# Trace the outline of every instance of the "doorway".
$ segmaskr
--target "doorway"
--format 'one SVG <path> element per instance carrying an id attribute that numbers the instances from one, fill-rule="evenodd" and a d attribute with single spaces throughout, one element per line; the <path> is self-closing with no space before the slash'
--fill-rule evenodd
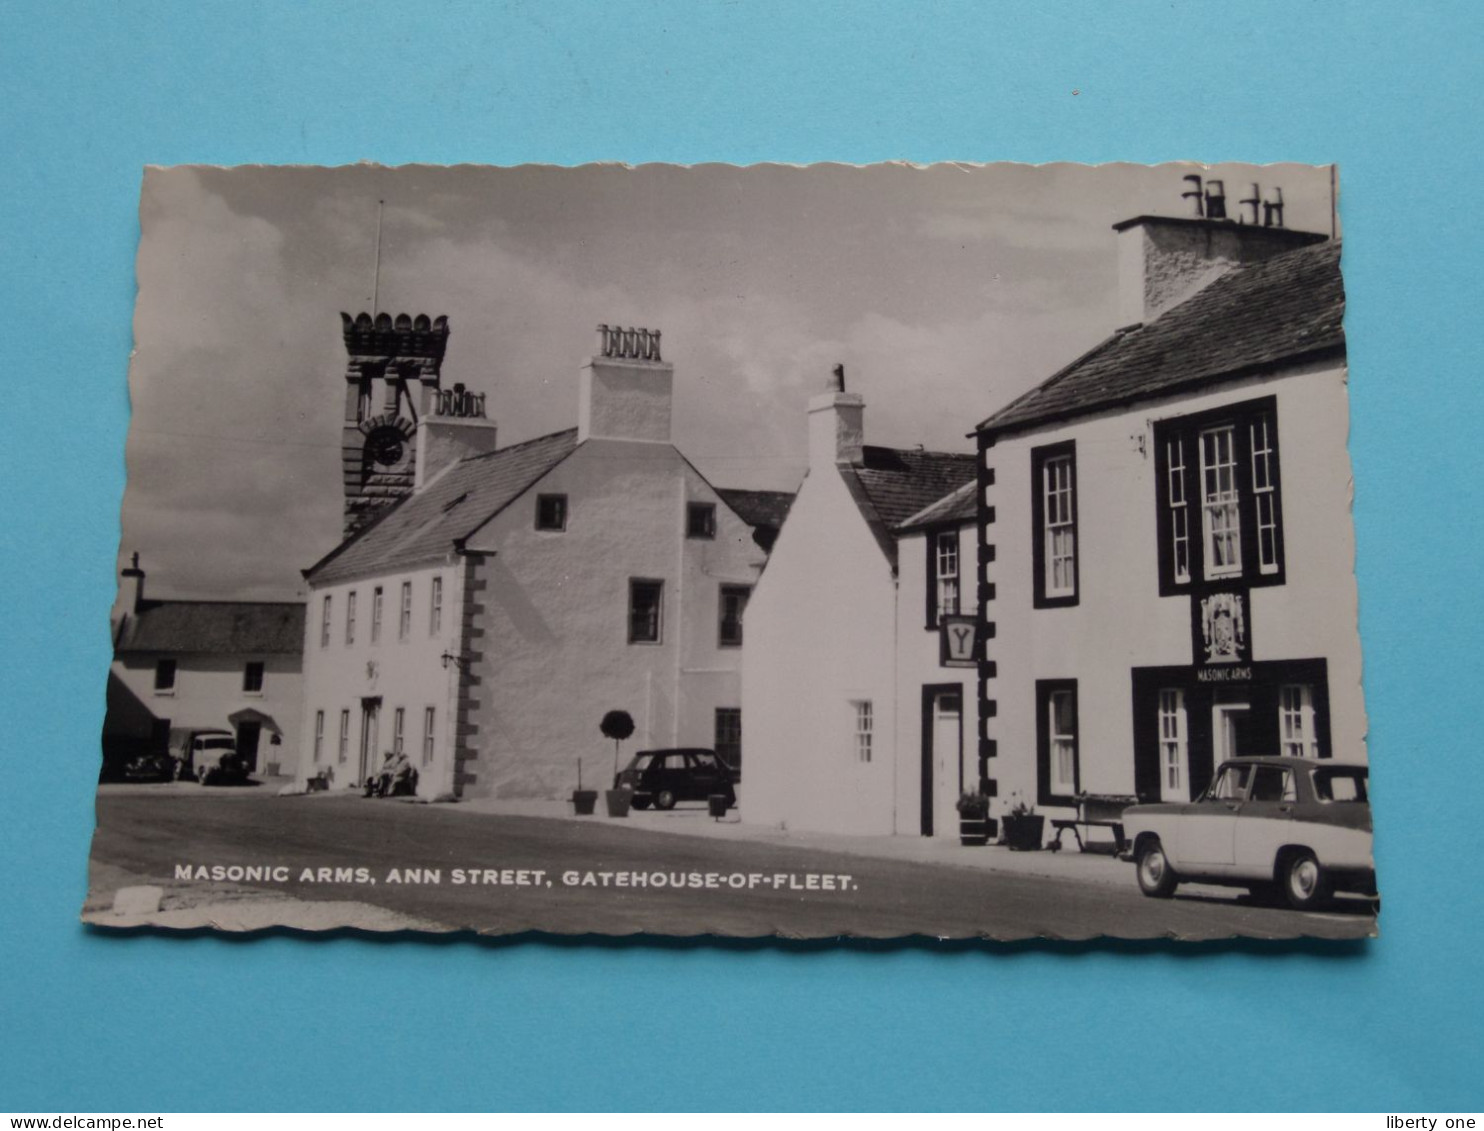
<path id="1" fill-rule="evenodd" d="M 963 765 L 963 692 L 960 684 L 924 685 L 922 696 L 921 836 L 957 834 L 957 801 L 966 787 Z"/>
<path id="2" fill-rule="evenodd" d="M 1218 692 L 1212 704 L 1212 732 L 1214 761 L 1216 765 L 1227 759 L 1260 753 L 1254 742 L 1254 731 L 1251 700 L 1245 693 L 1237 694 Z"/>
<path id="3" fill-rule="evenodd" d="M 250 773 L 256 773 L 258 769 L 258 756 L 262 726 L 260 721 L 242 721 L 237 724 L 236 741 L 236 748 L 246 771 Z"/>
<path id="4" fill-rule="evenodd" d="M 359 756 L 359 782 L 365 782 L 379 766 L 378 750 L 379 712 L 381 704 L 381 697 L 362 698 L 362 720 Z"/>

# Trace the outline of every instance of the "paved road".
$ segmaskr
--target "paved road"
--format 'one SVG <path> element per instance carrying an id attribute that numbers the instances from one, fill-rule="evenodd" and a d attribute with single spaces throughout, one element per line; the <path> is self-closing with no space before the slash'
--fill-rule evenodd
<path id="1" fill-rule="evenodd" d="M 657 833 L 605 823 L 478 814 L 452 806 L 407 805 L 348 797 L 276 798 L 251 789 L 185 790 L 165 786 L 99 792 L 93 860 L 151 880 L 172 881 L 177 865 L 277 867 L 279 878 L 248 885 L 306 900 L 355 900 L 449 926 L 499 934 L 529 930 L 571 933 L 828 937 L 842 935 L 1024 938 L 1035 934 L 1077 939 L 1095 936 L 1221 938 L 1232 936 L 1354 938 L 1370 933 L 1373 921 L 1363 904 L 1325 913 L 1302 914 L 1234 898 L 1145 899 L 1136 888 L 988 872 L 981 869 L 878 859 L 807 848 Z M 439 882 L 389 883 L 391 869 L 437 869 Z M 617 886 L 619 873 L 647 876 L 649 887 Z"/>

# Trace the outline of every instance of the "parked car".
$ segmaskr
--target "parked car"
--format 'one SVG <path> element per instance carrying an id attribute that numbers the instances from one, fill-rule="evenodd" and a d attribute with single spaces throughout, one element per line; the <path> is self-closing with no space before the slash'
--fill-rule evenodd
<path id="1" fill-rule="evenodd" d="M 1326 904 L 1335 889 L 1375 894 L 1375 878 L 1366 766 L 1289 757 L 1245 757 L 1222 762 L 1205 793 L 1193 802 L 1135 805 L 1122 814 L 1128 857 L 1135 862 L 1140 890 L 1152 897 L 1170 897 L 1181 882 L 1199 882 L 1247 887 L 1257 894 L 1280 893 L 1292 908 L 1307 910 Z"/>
<path id="2" fill-rule="evenodd" d="M 245 765 L 237 751 L 235 737 L 231 731 L 218 728 L 172 728 L 170 738 L 170 752 L 175 764 L 175 777 L 181 779 L 194 778 L 203 785 L 225 781 L 244 781 L 247 776 Z"/>
<path id="3" fill-rule="evenodd" d="M 714 750 L 703 748 L 676 748 L 641 751 L 615 776 L 614 789 L 629 787 L 633 792 L 632 804 L 635 809 L 646 809 L 652 804 L 658 810 L 670 810 L 680 801 L 706 801 L 713 793 L 726 796 L 728 809 L 736 804 L 735 784 L 738 775 Z"/>

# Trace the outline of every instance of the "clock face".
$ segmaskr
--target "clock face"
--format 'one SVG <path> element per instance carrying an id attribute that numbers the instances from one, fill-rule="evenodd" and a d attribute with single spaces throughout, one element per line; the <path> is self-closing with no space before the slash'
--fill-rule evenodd
<path id="1" fill-rule="evenodd" d="M 372 461 L 379 466 L 391 467 L 401 462 L 404 454 L 404 438 L 396 428 L 382 427 L 372 432 L 367 441 L 367 451 Z"/>

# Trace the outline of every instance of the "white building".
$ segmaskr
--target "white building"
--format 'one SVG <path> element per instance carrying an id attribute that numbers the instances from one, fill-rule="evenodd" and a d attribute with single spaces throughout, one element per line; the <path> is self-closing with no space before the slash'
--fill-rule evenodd
<path id="1" fill-rule="evenodd" d="M 927 580 L 927 547 L 971 522 L 974 514 L 923 516 L 909 538 L 899 527 L 963 485 L 973 483 L 973 455 L 884 448 L 864 444 L 862 397 L 844 391 L 843 369 L 837 368 L 829 389 L 809 405 L 809 468 L 748 609 L 748 646 L 743 659 L 743 710 L 749 721 L 748 771 L 740 808 L 745 821 L 791 828 L 861 833 L 946 831 L 941 803 L 922 798 L 958 796 L 963 770 L 960 739 L 952 750 L 947 735 L 960 727 L 965 691 L 973 702 L 973 674 L 942 664 L 939 624 L 925 625 L 925 594 L 938 588 Z M 924 738 L 936 741 L 943 766 L 922 756 Z M 973 561 L 971 530 L 953 563 Z M 970 767 L 971 784 L 977 785 L 977 767 Z"/>
<path id="2" fill-rule="evenodd" d="M 311 588 L 305 654 L 305 753 L 301 777 L 323 774 L 339 785 L 355 785 L 374 770 L 386 749 L 404 749 L 420 771 L 420 795 L 559 797 L 576 786 L 580 760 L 587 787 L 611 781 L 615 746 L 598 731 L 605 712 L 626 709 L 638 728 L 626 747 L 713 746 L 735 757 L 741 743 L 741 616 L 788 498 L 772 492 L 720 492 L 670 442 L 673 366 L 660 360 L 658 332 L 602 329 L 600 351 L 580 373 L 577 427 L 501 449 L 481 396 L 439 387 L 446 320 L 371 319 L 347 320 L 346 541 L 304 574 Z"/>
<path id="3" fill-rule="evenodd" d="M 1124 328 L 979 425 L 980 633 L 985 642 L 978 699 L 980 736 L 997 815 L 1021 799 L 1052 817 L 1071 817 L 1078 793 L 1112 794 L 1145 800 L 1190 799 L 1204 788 L 1221 758 L 1254 752 L 1364 760 L 1365 730 L 1355 584 L 1340 247 L 1315 234 L 1207 220 L 1142 217 L 1117 225 Z"/>
<path id="4" fill-rule="evenodd" d="M 131 566 L 123 571 L 122 602 L 114 617 L 114 659 L 110 673 L 103 742 L 105 773 L 117 772 L 130 757 L 148 751 L 164 752 L 171 727 L 211 727 L 235 731 L 237 747 L 255 774 L 292 776 L 299 743 L 298 727 L 302 710 L 301 652 L 303 643 L 305 608 L 302 602 L 248 602 L 145 599 L 145 575 L 136 553 Z"/>

